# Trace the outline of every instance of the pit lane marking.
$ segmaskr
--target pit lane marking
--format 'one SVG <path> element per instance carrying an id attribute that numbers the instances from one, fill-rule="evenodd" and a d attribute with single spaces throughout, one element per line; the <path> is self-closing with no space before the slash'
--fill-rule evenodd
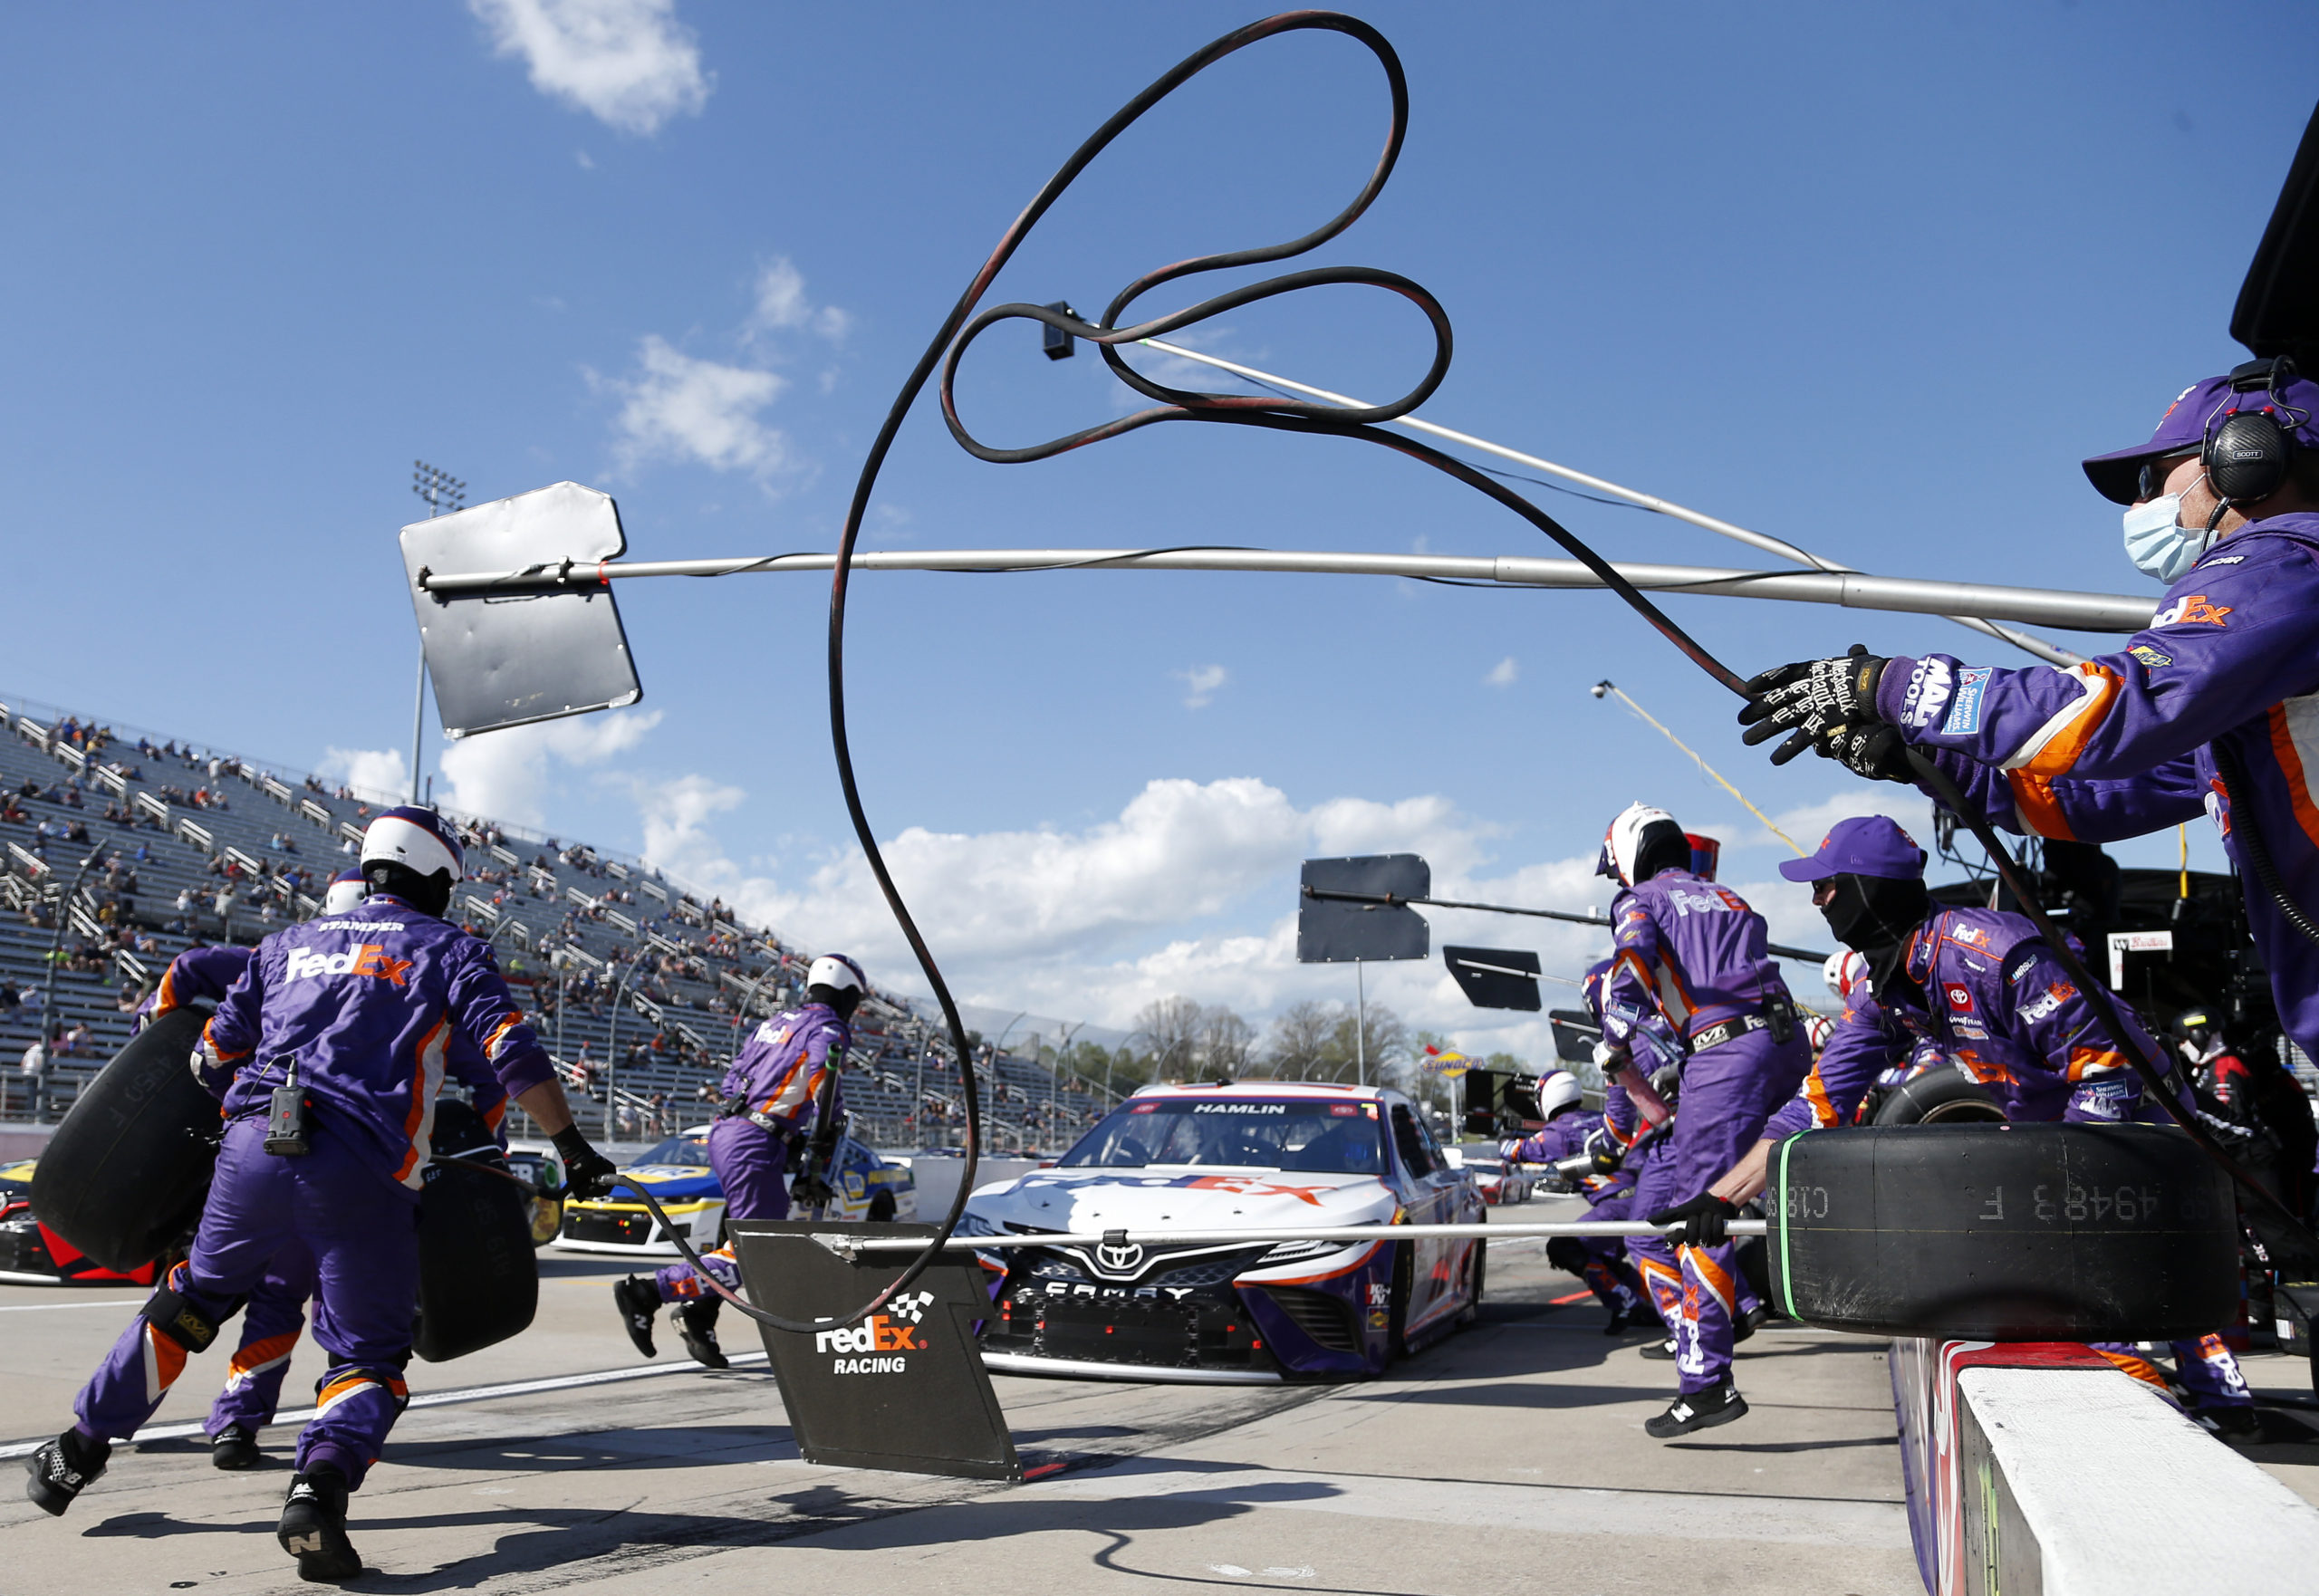
<path id="1" fill-rule="evenodd" d="M 669 1374 L 703 1372 L 698 1365 L 688 1360 L 682 1362 L 659 1362 L 578 1374 L 411 1395 L 408 1405 L 410 1409 L 477 1402 L 621 1382 Z M 136 1433 L 130 1445 L 203 1435 L 202 1422 L 183 1422 L 146 1428 Z M 0 1460 L 27 1457 L 52 1437 L 0 1445 Z M 270 1428 L 302 1425 L 315 1416 L 314 1408 L 278 1413 Z M 767 1357 L 762 1351 L 731 1354 L 732 1365 L 763 1364 Z"/>
<path id="2" fill-rule="evenodd" d="M 8 1305 L 0 1307 L 0 1312 L 52 1311 L 66 1309 L 128 1306 L 139 1307 L 149 1299 L 141 1297 L 135 1299 L 114 1299 L 92 1301 Z"/>

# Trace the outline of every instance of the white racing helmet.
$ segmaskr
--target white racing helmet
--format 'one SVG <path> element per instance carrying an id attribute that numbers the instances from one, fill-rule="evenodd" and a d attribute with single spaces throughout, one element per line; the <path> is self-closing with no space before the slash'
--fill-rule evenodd
<path id="1" fill-rule="evenodd" d="M 1639 802 L 1631 805 L 1612 821 L 1605 835 L 1603 860 L 1609 869 L 1598 865 L 1598 873 L 1612 874 L 1622 886 L 1635 885 L 1635 870 L 1647 842 L 1662 841 L 1669 832 L 1679 841 L 1683 837 L 1679 825 L 1669 812 Z M 1689 863 L 1689 844 L 1684 842 L 1685 864 Z"/>
<path id="2" fill-rule="evenodd" d="M 842 992 L 849 990 L 867 994 L 866 977 L 858 963 L 852 957 L 842 954 L 825 954 L 814 959 L 809 967 L 806 986 L 826 985 Z"/>
<path id="3" fill-rule="evenodd" d="M 1828 988 L 1839 997 L 1848 997 L 1858 985 L 1869 977 L 1869 966 L 1866 958 L 1858 950 L 1846 949 L 1833 955 L 1824 962 L 1823 969 L 1823 980 Z"/>
<path id="4" fill-rule="evenodd" d="M 368 895 L 368 885 L 359 870 L 350 870 L 340 872 L 332 878 L 322 901 L 322 914 L 332 916 L 342 915 L 361 904 Z"/>
<path id="5" fill-rule="evenodd" d="M 1551 1120 L 1564 1109 L 1581 1104 L 1583 1100 L 1581 1086 L 1575 1075 L 1567 1071 L 1555 1071 L 1541 1078 L 1537 1087 L 1537 1098 L 1542 1118 Z"/>
<path id="6" fill-rule="evenodd" d="M 435 811 L 415 806 L 399 806 L 381 812 L 365 830 L 359 861 L 364 867 L 381 861 L 399 864 L 423 878 L 447 872 L 453 883 L 463 878 L 463 851 L 450 830 Z"/>

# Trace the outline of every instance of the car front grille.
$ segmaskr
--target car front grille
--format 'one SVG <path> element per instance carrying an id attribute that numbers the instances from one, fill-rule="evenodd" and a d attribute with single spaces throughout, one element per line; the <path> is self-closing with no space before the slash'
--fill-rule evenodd
<path id="1" fill-rule="evenodd" d="M 1267 1296 L 1281 1312 L 1316 1344 L 1330 1351 L 1349 1352 L 1358 1351 L 1358 1340 L 1347 1303 L 1323 1293 L 1291 1288 L 1265 1288 Z"/>
<path id="2" fill-rule="evenodd" d="M 562 1234 L 565 1240 L 587 1243 L 643 1245 L 655 1239 L 656 1226 L 650 1212 L 590 1209 L 567 1206 Z"/>

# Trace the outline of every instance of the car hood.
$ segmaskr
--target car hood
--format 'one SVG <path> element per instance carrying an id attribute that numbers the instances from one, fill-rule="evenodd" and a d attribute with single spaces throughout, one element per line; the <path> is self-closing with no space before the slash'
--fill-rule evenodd
<path id="1" fill-rule="evenodd" d="M 1392 1192 L 1376 1177 L 1207 1168 L 1154 1167 L 1111 1170 L 1042 1170 L 979 1188 L 969 1198 L 968 1211 L 995 1226 L 1083 1232 L 1109 1229 L 1219 1229 L 1325 1226 L 1389 1221 L 1399 1205 Z"/>
<path id="2" fill-rule="evenodd" d="M 638 1179 L 650 1188 L 656 1201 L 665 1204 L 721 1197 L 721 1185 L 712 1170 L 691 1166 L 648 1165 L 623 1169 L 621 1175 Z M 618 1187 L 603 1202 L 633 1206 L 638 1202 L 632 1190 Z"/>

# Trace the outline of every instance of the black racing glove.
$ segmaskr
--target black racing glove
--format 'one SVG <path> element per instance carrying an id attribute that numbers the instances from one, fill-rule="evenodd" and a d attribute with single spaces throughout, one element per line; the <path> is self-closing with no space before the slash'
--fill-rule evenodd
<path id="1" fill-rule="evenodd" d="M 1727 1238 L 1727 1225 L 1738 1214 L 1736 1206 L 1710 1193 L 1704 1193 L 1685 1203 L 1650 1214 L 1647 1222 L 1657 1226 L 1680 1224 L 1681 1227 L 1669 1238 L 1689 1246 L 1720 1246 Z"/>
<path id="2" fill-rule="evenodd" d="M 592 1147 L 576 1125 L 555 1134 L 551 1139 L 564 1167 L 566 1193 L 574 1199 L 588 1200 L 610 1195 L 618 1169 L 611 1160 Z"/>
<path id="3" fill-rule="evenodd" d="M 1737 718 L 1747 729 L 1742 740 L 1751 747 L 1787 733 L 1787 738 L 1772 755 L 1774 764 L 1785 764 L 1839 727 L 1869 727 L 1880 720 L 1875 707 L 1876 687 L 1887 659 L 1868 654 L 1864 645 L 1855 644 L 1845 657 L 1794 663 L 1763 672 L 1743 685 L 1747 700 Z"/>
<path id="4" fill-rule="evenodd" d="M 809 1168 L 801 1169 L 791 1182 L 791 1196 L 794 1202 L 806 1207 L 823 1207 L 835 1199 L 835 1190 L 822 1174 Z"/>
<path id="5" fill-rule="evenodd" d="M 1815 745 L 1815 751 L 1869 780 L 1910 784 L 1912 780 L 1906 743 L 1897 727 L 1881 722 L 1865 726 L 1839 727 Z"/>

